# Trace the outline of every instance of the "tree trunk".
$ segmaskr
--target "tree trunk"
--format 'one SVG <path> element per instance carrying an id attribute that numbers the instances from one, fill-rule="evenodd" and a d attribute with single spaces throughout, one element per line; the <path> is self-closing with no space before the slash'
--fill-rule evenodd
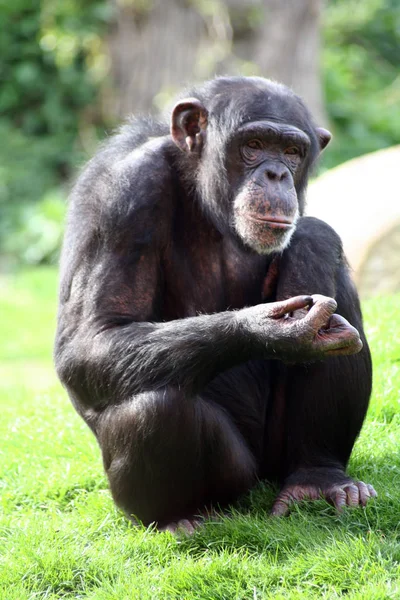
<path id="1" fill-rule="evenodd" d="M 242 37 L 234 46 L 234 52 L 238 57 L 256 64 L 261 75 L 284 83 L 290 87 L 304 99 L 318 123 L 327 125 L 327 119 L 324 107 L 320 76 L 320 23 L 322 7 L 322 0 L 262 0 L 258 2 L 259 8 L 258 24 L 254 28 L 250 35 Z M 230 0 L 233 9 L 235 4 L 238 10 L 244 11 L 243 4 L 237 0 Z"/>
<path id="2" fill-rule="evenodd" d="M 163 95 L 172 95 L 184 85 L 194 79 L 196 75 L 197 52 L 202 37 L 207 35 L 202 17 L 187 4 L 178 0 L 156 0 L 147 3 L 151 8 L 135 8 L 145 4 L 133 1 L 113 0 L 116 7 L 116 19 L 109 41 L 113 79 L 117 88 L 116 111 L 118 117 L 123 117 L 132 112 L 147 113 L 163 104 Z"/>
<path id="3" fill-rule="evenodd" d="M 290 86 L 303 97 L 319 124 L 326 124 L 320 81 L 319 65 L 320 53 L 320 17 L 322 0 L 217 0 L 211 3 L 203 3 L 198 0 L 156 0 L 146 2 L 137 0 L 112 0 L 115 5 L 116 18 L 109 42 L 113 77 L 116 90 L 116 115 L 119 119 L 132 112 L 146 112 L 161 108 L 182 86 L 220 74 L 255 74 L 278 80 Z"/>

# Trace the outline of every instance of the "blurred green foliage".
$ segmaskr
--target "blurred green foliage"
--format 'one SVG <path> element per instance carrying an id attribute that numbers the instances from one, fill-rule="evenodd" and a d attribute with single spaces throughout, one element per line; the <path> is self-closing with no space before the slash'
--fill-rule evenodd
<path id="1" fill-rule="evenodd" d="M 60 241 L 64 212 L 65 186 L 77 168 L 92 152 L 98 139 L 113 125 L 112 118 L 104 108 L 104 99 L 109 91 L 109 60 L 104 35 L 113 17 L 113 3 L 109 0 L 87 0 L 83 4 L 76 0 L 15 0 L 10 3 L 0 0 L 0 138 L 3 142 L 0 146 L 0 254 L 10 260 L 31 263 L 50 262 L 56 257 Z M 324 14 L 322 67 L 326 104 L 334 134 L 334 142 L 324 157 L 323 168 L 328 168 L 358 155 L 392 145 L 400 142 L 400 0 L 326 0 Z"/>
<path id="2" fill-rule="evenodd" d="M 327 4 L 324 17 L 322 65 L 323 69 L 323 81 L 327 111 L 335 134 L 333 143 L 324 156 L 324 167 L 332 167 L 353 157 L 400 143 L 400 0 L 330 0 Z"/>
<path id="3" fill-rule="evenodd" d="M 0 116 L 0 186 L 0 252 L 23 261 L 36 263 L 50 260 L 54 255 L 61 236 L 54 234 L 54 227 L 61 229 L 60 193 L 51 196 L 50 191 L 66 182 L 84 153 L 83 140 L 90 140 L 97 127 L 105 125 L 99 107 L 99 85 L 108 70 L 102 44 L 102 34 L 110 17 L 110 3 L 98 0 L 87 0 L 83 5 L 76 0 L 14 0 L 10 2 L 2 0 L 0 4 Z M 41 218 L 43 241 L 38 246 L 38 216 L 42 207 L 44 211 Z"/>

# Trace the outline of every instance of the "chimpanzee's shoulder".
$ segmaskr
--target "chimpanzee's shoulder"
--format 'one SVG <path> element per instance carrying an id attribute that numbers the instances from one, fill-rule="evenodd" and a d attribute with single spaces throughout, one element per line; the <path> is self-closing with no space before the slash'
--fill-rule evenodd
<path id="1" fill-rule="evenodd" d="M 172 194 L 173 165 L 175 148 L 166 126 L 151 119 L 132 119 L 115 134 L 104 142 L 97 153 L 88 163 L 78 178 L 70 197 L 70 213 L 77 213 L 83 218 L 87 218 L 93 223 L 111 219 L 116 227 L 122 223 L 127 224 L 131 218 L 145 218 L 147 223 L 153 218 L 158 219 L 161 205 L 166 209 L 168 205 L 168 199 Z"/>

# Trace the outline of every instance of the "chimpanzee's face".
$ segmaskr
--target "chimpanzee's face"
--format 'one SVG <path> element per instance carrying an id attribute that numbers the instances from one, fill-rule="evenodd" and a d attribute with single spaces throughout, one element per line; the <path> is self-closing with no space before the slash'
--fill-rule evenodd
<path id="1" fill-rule="evenodd" d="M 221 232 L 238 236 L 246 246 L 261 255 L 283 250 L 289 243 L 299 216 L 303 209 L 303 196 L 310 168 L 321 150 L 325 148 L 332 136 L 324 129 L 315 127 L 306 108 L 300 99 L 284 86 L 258 78 L 232 80 L 222 78 L 213 83 L 215 89 L 205 103 L 194 96 L 177 102 L 173 110 L 171 120 L 171 135 L 174 142 L 190 158 L 185 166 L 185 181 L 193 182 L 205 210 Z"/>
<path id="2" fill-rule="evenodd" d="M 229 184 L 233 194 L 232 219 L 235 230 L 244 243 L 258 253 L 265 254 L 282 250 L 287 246 L 294 231 L 299 214 L 299 207 L 295 183 L 300 179 L 310 146 L 311 142 L 307 134 L 294 126 L 266 121 L 250 122 L 239 128 L 228 144 L 227 155 L 229 157 L 227 167 Z"/>

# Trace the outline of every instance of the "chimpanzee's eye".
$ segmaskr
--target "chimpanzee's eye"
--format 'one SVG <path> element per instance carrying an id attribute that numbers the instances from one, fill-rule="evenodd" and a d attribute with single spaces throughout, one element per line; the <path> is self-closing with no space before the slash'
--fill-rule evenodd
<path id="1" fill-rule="evenodd" d="M 248 141 L 246 145 L 250 148 L 253 149 L 262 149 L 262 145 L 261 141 L 257 139 L 253 139 L 253 140 Z"/>
<path id="2" fill-rule="evenodd" d="M 292 147 L 289 147 L 284 150 L 284 154 L 289 155 L 299 155 L 300 153 L 300 152 L 299 148 L 295 146 L 290 146 Z"/>

